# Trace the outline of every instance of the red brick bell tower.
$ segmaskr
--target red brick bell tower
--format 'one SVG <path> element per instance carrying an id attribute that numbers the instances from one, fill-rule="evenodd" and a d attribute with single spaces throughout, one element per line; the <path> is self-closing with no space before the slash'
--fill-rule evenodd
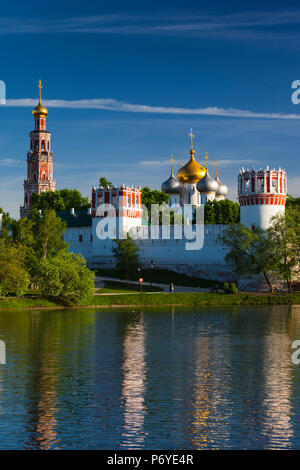
<path id="1" fill-rule="evenodd" d="M 39 91 L 39 102 L 32 112 L 35 122 L 35 130 L 30 132 L 30 150 L 27 154 L 27 179 L 24 180 L 24 205 L 20 207 L 20 214 L 21 218 L 28 216 L 31 209 L 31 199 L 33 193 L 41 193 L 47 191 L 55 191 L 56 187 L 56 182 L 53 178 L 53 154 L 51 151 L 51 133 L 46 130 L 46 118 L 48 114 L 47 108 L 42 105 L 41 98 L 41 92 L 42 86 L 41 79 L 38 83 Z"/>

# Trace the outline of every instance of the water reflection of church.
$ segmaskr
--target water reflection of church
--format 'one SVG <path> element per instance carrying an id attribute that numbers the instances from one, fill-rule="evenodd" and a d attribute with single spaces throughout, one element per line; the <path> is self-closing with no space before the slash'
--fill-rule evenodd
<path id="1" fill-rule="evenodd" d="M 7 344 L 12 365 L 10 369 L 0 368 L 0 409 L 5 410 L 2 421 L 23 423 L 17 432 L 20 445 L 29 449 L 78 448 L 254 448 L 288 448 L 294 445 L 296 428 L 294 422 L 297 372 L 291 361 L 291 343 L 300 333 L 300 307 L 259 307 L 249 313 L 249 308 L 236 308 L 236 312 L 224 310 L 215 313 L 208 309 L 199 312 L 181 311 L 177 309 L 154 312 L 102 312 L 84 311 L 29 313 L 20 323 L 18 317 L 11 318 L 8 324 L 6 316 L 0 317 L 0 329 L 4 331 L 10 325 L 10 338 Z M 8 445 L 13 436 L 3 436 L 0 430 L 0 441 Z M 8 394 L 13 392 L 14 400 L 7 401 Z"/>

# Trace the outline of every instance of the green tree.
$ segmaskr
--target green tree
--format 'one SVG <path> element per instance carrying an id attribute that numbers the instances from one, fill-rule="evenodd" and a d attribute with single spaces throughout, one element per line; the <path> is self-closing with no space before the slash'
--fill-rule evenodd
<path id="1" fill-rule="evenodd" d="M 10 238 L 10 227 L 13 222 L 13 220 L 10 216 L 8 212 L 6 212 L 1 208 L 0 209 L 1 224 L 0 222 L 1 227 L 0 236 L 3 240 L 3 238 L 8 239 Z"/>
<path id="2" fill-rule="evenodd" d="M 72 207 L 76 210 L 82 210 L 87 209 L 90 205 L 88 197 L 82 197 L 81 193 L 76 189 L 60 189 L 62 190 L 51 191 L 47 191 L 43 193 L 34 193 L 32 196 L 32 208 L 44 211 L 52 209 L 56 211 L 69 211 Z"/>
<path id="3" fill-rule="evenodd" d="M 9 293 L 13 293 L 20 297 L 25 292 L 29 284 L 29 276 L 25 268 L 25 257 L 23 248 L 15 245 L 5 239 L 0 239 L 0 295 L 5 296 Z"/>
<path id="4" fill-rule="evenodd" d="M 35 213 L 32 214 L 34 239 L 36 252 L 39 258 L 44 258 L 55 255 L 58 252 L 62 250 L 66 250 L 68 246 L 64 240 L 64 235 L 66 228 L 66 222 L 63 222 L 56 214 L 54 210 L 48 210 L 42 215 Z"/>
<path id="5" fill-rule="evenodd" d="M 204 206 L 204 216 L 205 224 L 210 224 L 214 225 L 216 223 L 215 220 L 215 206 L 213 201 L 208 201 Z"/>
<path id="6" fill-rule="evenodd" d="M 287 285 L 288 292 L 291 292 L 291 285 L 293 280 L 299 278 L 300 260 L 300 213 L 296 207 L 291 207 L 283 214 L 279 214 L 272 219 L 272 224 L 268 231 L 273 242 L 273 255 L 276 261 L 275 268 L 276 272 L 280 279 L 284 280 Z"/>
<path id="7" fill-rule="evenodd" d="M 239 204 L 229 199 L 218 201 L 209 201 L 205 204 L 204 209 L 205 224 L 225 224 L 223 225 L 232 224 L 238 224 L 240 221 L 240 209 Z"/>
<path id="8" fill-rule="evenodd" d="M 16 242 L 21 244 L 33 251 L 37 259 L 44 258 L 55 255 L 59 250 L 66 250 L 68 246 L 64 240 L 64 235 L 66 227 L 66 222 L 64 222 L 58 217 L 53 209 L 44 211 L 46 212 L 41 214 L 38 210 L 34 209 L 31 212 L 30 217 L 21 219 L 13 225 L 13 235 Z"/>
<path id="9" fill-rule="evenodd" d="M 162 205 L 163 203 L 168 204 L 170 198 L 169 197 L 165 192 L 157 190 L 152 190 L 147 186 L 142 188 L 142 204 L 146 207 L 148 214 L 147 213 L 147 218 L 145 217 L 150 223 L 151 219 L 151 205 L 154 204 Z M 146 216 L 146 214 L 143 215 Z"/>
<path id="10" fill-rule="evenodd" d="M 51 258 L 43 258 L 39 263 L 36 275 L 36 282 L 43 294 L 56 299 L 68 305 L 78 304 L 88 302 L 93 298 L 94 292 L 94 273 L 86 267 L 86 261 L 81 255 L 77 255 L 66 251 L 61 251 Z"/>
<path id="11" fill-rule="evenodd" d="M 101 178 L 100 176 L 99 182 L 100 186 L 102 186 L 104 188 L 108 187 L 112 187 L 113 185 L 114 184 L 105 178 L 107 177 L 102 176 Z"/>
<path id="12" fill-rule="evenodd" d="M 293 198 L 291 195 L 287 194 L 286 205 L 286 212 L 293 211 L 295 210 L 299 215 L 300 213 L 300 197 L 296 198 Z"/>
<path id="13" fill-rule="evenodd" d="M 112 252 L 115 259 L 116 268 L 119 272 L 121 277 L 127 279 L 127 280 L 136 278 L 139 266 L 139 249 L 135 241 L 128 236 L 124 239 L 117 239 L 113 240 L 115 245 L 112 249 Z"/>
<path id="14" fill-rule="evenodd" d="M 66 224 L 56 214 L 54 210 L 48 210 L 42 215 L 37 209 L 32 209 L 30 216 L 13 222 L 12 227 L 12 233 L 13 241 L 16 246 L 21 246 L 24 248 L 26 268 L 30 276 L 31 282 L 31 287 L 36 286 L 36 278 L 37 270 L 40 260 L 46 258 L 51 258 L 61 251 L 64 251 L 69 247 L 64 240 L 64 235 Z"/>
<path id="15" fill-rule="evenodd" d="M 253 230 L 241 224 L 232 225 L 227 227 L 219 239 L 222 245 L 229 250 L 225 257 L 226 262 L 234 267 L 237 275 L 259 274 L 263 274 L 271 293 L 273 290 L 271 279 L 271 275 L 275 268 L 274 248 L 274 244 L 268 232 L 258 227 Z"/>

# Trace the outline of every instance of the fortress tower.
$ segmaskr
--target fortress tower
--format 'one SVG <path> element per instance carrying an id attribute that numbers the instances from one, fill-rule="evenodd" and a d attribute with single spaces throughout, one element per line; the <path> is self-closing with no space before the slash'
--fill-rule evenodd
<path id="1" fill-rule="evenodd" d="M 40 80 L 38 84 L 39 90 L 39 102 L 32 112 L 35 122 L 35 130 L 30 132 L 30 150 L 27 154 L 27 178 L 24 182 L 24 205 L 20 207 L 20 214 L 21 218 L 28 216 L 31 209 L 31 202 L 32 194 L 56 189 L 56 183 L 53 177 L 53 154 L 51 151 L 50 138 L 51 140 L 51 133 L 46 130 L 46 118 L 48 114 L 47 108 L 42 105 L 41 98 L 41 91 L 42 85 Z"/>
<path id="2" fill-rule="evenodd" d="M 92 188 L 92 208 L 91 212 L 93 220 L 93 227 L 95 228 L 100 218 L 116 216 L 117 226 L 116 237 L 118 233 L 127 233 L 132 227 L 140 227 L 142 224 L 142 217 L 143 213 L 142 208 L 142 204 L 141 187 L 136 187 L 123 185 L 120 187 L 109 187 L 105 188 L 101 186 Z"/>
<path id="3" fill-rule="evenodd" d="M 265 170 L 259 169 L 245 170 L 243 167 L 238 174 L 238 192 L 240 208 L 241 223 L 252 228 L 259 227 L 266 229 L 270 226 L 272 217 L 280 213 L 284 213 L 285 209 L 287 189 L 287 179 L 285 169 L 270 170 L 268 166 Z"/>

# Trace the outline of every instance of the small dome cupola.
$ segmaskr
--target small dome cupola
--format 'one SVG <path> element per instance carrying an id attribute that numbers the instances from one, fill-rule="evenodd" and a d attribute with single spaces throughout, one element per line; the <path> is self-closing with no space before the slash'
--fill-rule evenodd
<path id="1" fill-rule="evenodd" d="M 39 102 L 37 106 L 33 109 L 32 114 L 35 118 L 40 117 L 45 117 L 48 115 L 48 111 L 47 108 L 42 105 L 41 98 L 41 94 L 42 84 L 40 79 L 38 83 L 39 91 Z"/>
<path id="2" fill-rule="evenodd" d="M 169 195 L 171 195 L 180 194 L 181 190 L 181 184 L 179 180 L 174 176 L 173 165 L 174 160 L 172 154 L 171 159 L 171 174 L 169 178 L 164 182 L 163 182 L 161 186 L 161 190 Z"/>
<path id="3" fill-rule="evenodd" d="M 203 167 L 196 161 L 194 156 L 195 154 L 193 143 L 194 136 L 191 130 L 189 135 L 191 139 L 191 143 L 190 158 L 188 162 L 179 170 L 177 174 L 177 178 L 180 182 L 185 184 L 190 183 L 196 183 L 200 180 L 205 176 L 206 172 L 205 168 Z"/>
<path id="4" fill-rule="evenodd" d="M 199 181 L 198 182 L 196 187 L 199 192 L 202 193 L 216 193 L 219 189 L 219 183 L 209 175 L 207 161 L 208 159 L 207 152 L 205 156 L 206 162 L 206 173 L 204 177 Z"/>
<path id="5" fill-rule="evenodd" d="M 228 187 L 223 183 L 222 183 L 218 177 L 218 162 L 217 159 L 215 163 L 216 165 L 216 175 L 215 180 L 218 184 L 218 189 L 216 193 L 216 196 L 221 196 L 225 197 L 228 193 Z"/>
<path id="6" fill-rule="evenodd" d="M 168 194 L 180 194 L 181 190 L 181 185 L 179 181 L 174 176 L 172 171 L 171 174 L 169 178 L 164 182 L 162 183 L 161 188 L 162 191 Z"/>

